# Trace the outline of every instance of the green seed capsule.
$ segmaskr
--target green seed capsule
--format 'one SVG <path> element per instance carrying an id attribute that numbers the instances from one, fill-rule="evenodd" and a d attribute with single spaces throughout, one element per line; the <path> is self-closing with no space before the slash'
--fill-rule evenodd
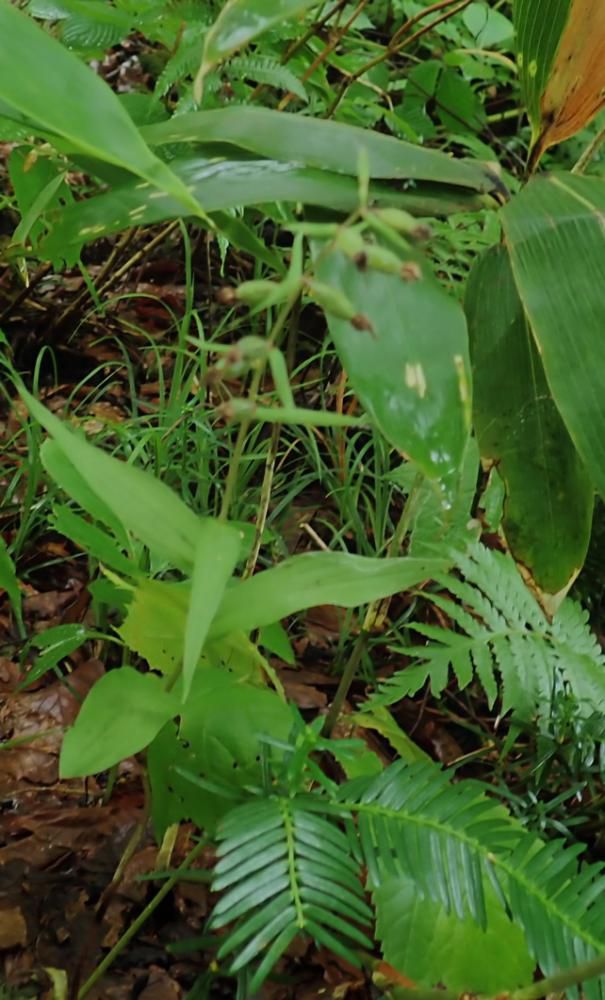
<path id="1" fill-rule="evenodd" d="M 270 299 L 271 303 L 281 300 L 284 296 L 280 294 L 280 284 L 269 280 L 251 280 L 240 285 L 236 288 L 235 292 L 236 300 L 249 306 L 261 306 Z"/>
<path id="2" fill-rule="evenodd" d="M 426 224 L 420 222 L 407 212 L 396 208 L 375 209 L 374 215 L 381 221 L 398 232 L 408 236 L 415 240 L 425 240 L 431 237 L 431 228 Z"/>
<path id="3" fill-rule="evenodd" d="M 357 314 L 356 308 L 343 292 L 329 285 L 312 280 L 309 280 L 306 284 L 306 288 L 309 295 L 327 312 L 339 318 L 352 321 Z"/>

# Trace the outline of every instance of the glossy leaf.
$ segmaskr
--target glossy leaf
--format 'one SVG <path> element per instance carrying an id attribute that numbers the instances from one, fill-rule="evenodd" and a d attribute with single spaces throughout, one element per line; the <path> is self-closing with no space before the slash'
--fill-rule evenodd
<path id="1" fill-rule="evenodd" d="M 32 19 L 6 0 L 0 0 L 0 37 L 11 41 L 3 47 L 0 69 L 0 100 L 14 112 L 69 143 L 77 151 L 116 165 L 147 180 L 155 187 L 168 192 L 193 214 L 200 214 L 200 207 L 181 180 L 160 160 L 152 153 L 117 97 L 102 79 L 50 35 L 38 27 Z"/>
<path id="2" fill-rule="evenodd" d="M 327 604 L 334 604 L 345 607 L 355 607 L 409 588 L 444 571 L 447 565 L 443 559 L 423 560 L 407 558 L 379 559 L 334 552 L 320 552 L 291 557 L 276 567 L 259 573 L 249 579 L 236 583 L 226 591 L 210 630 L 211 637 L 219 637 L 234 631 L 247 631 L 269 625 L 289 615 L 312 606 Z"/>
<path id="3" fill-rule="evenodd" d="M 206 35 L 201 66 L 196 81 L 196 94 L 198 101 L 203 77 L 215 66 L 234 52 L 246 45 L 261 34 L 286 20 L 297 17 L 311 7 L 318 4 L 320 0 L 229 0 L 224 5 L 217 19 Z"/>
<path id="4" fill-rule="evenodd" d="M 439 903 L 422 895 L 413 880 L 400 876 L 390 879 L 373 894 L 377 915 L 377 932 L 385 959 L 396 969 L 421 987 L 441 986 L 463 993 L 469 991 L 491 995 L 532 981 L 535 963 L 527 952 L 523 931 L 509 920 L 496 899 L 493 891 L 487 893 L 487 928 L 484 932 L 471 918 L 461 919 L 454 913 L 447 913 Z"/>
<path id="5" fill-rule="evenodd" d="M 75 623 L 50 627 L 32 640 L 32 645 L 41 651 L 36 657 L 32 666 L 28 671 L 20 687 L 25 687 L 39 680 L 42 676 L 77 649 L 88 639 L 96 635 L 83 624 Z"/>
<path id="6" fill-rule="evenodd" d="M 495 191 L 499 185 L 497 177 L 483 164 L 466 160 L 457 160 L 442 152 L 411 144 L 377 132 L 346 124 L 254 107 L 236 107 L 224 109 L 186 113 L 164 122 L 144 127 L 141 131 L 150 146 L 168 143 L 199 143 L 210 148 L 212 144 L 228 144 L 263 158 L 298 164 L 357 177 L 359 171 L 361 150 L 365 151 L 368 172 L 371 179 L 390 179 L 424 181 L 458 186 L 485 193 Z"/>
<path id="7" fill-rule="evenodd" d="M 152 551 L 184 571 L 190 572 L 193 566 L 193 550 L 197 537 L 200 521 L 178 497 L 175 493 L 151 474 L 115 458 L 90 444 L 47 409 L 22 387 L 21 393 L 31 413 L 52 436 L 57 444 L 77 469 L 77 475 L 84 480 L 89 490 L 102 501 L 96 516 L 103 520 L 104 508 Z"/>
<path id="8" fill-rule="evenodd" d="M 466 298 L 473 370 L 474 400 L 474 424 L 484 462 L 495 466 L 505 486 L 503 529 L 513 557 L 524 567 L 539 590 L 553 595 L 566 590 L 584 563 L 590 537 L 593 505 L 593 485 L 565 426 L 548 387 L 544 371 L 515 283 L 506 248 L 496 246 L 479 259 L 469 279 Z"/>
<path id="9" fill-rule="evenodd" d="M 208 212 L 215 213 L 238 207 L 283 201 L 321 206 L 346 214 L 354 210 L 360 203 L 356 178 L 324 170 L 271 160 L 196 158 L 172 161 L 172 169 L 193 191 Z M 74 259 L 82 245 L 92 240 L 131 227 L 135 215 L 138 226 L 183 216 L 183 206 L 174 198 L 158 193 L 152 186 L 134 182 L 125 182 L 106 193 L 77 203 L 51 217 L 54 227 L 38 248 L 39 255 L 51 260 Z M 418 216 L 440 216 L 479 209 L 483 198 L 467 188 L 420 184 L 408 190 L 397 190 L 385 181 L 376 181 L 370 185 L 370 197 L 378 203 L 399 206 Z M 250 245 L 249 233 L 242 234 L 236 220 L 230 219 L 226 231 L 232 242 L 259 257 L 266 255 L 256 243 Z M 224 227 L 225 219 L 216 219 L 219 230 Z"/>
<path id="10" fill-rule="evenodd" d="M 236 567 L 243 538 L 236 529 L 226 523 L 209 518 L 199 524 L 194 550 L 194 561 L 189 605 L 184 640 L 183 663 L 183 700 L 189 695 L 194 673 L 213 619 L 222 599 L 226 586 Z"/>
<path id="11" fill-rule="evenodd" d="M 401 265 L 408 264 L 412 274 L 411 280 L 369 268 L 362 270 L 347 256 L 336 249 L 322 255 L 317 267 L 318 279 L 344 293 L 358 314 L 368 319 L 371 329 L 358 329 L 349 321 L 327 313 L 328 327 L 349 380 L 361 403 L 389 443 L 414 462 L 425 476 L 441 480 L 449 494 L 461 463 L 468 437 L 471 399 L 470 374 L 465 317 L 459 304 L 443 290 L 420 255 L 410 252 Z"/>
<path id="12" fill-rule="evenodd" d="M 561 174 L 533 180 L 503 211 L 503 220 L 516 283 L 539 349 L 550 390 L 577 449 L 598 491 L 605 496 L 605 370 L 602 345 L 605 322 L 605 305 L 602 293 L 605 234 L 603 226 L 605 211 L 605 180 Z"/>
<path id="13" fill-rule="evenodd" d="M 81 777 L 102 771 L 145 748 L 163 727 L 179 711 L 178 698 L 165 690 L 162 679 L 152 674 L 141 674 L 128 666 L 112 670 L 100 678 L 86 697 L 75 723 L 65 734 L 60 759 L 60 773 L 62 778 Z"/>

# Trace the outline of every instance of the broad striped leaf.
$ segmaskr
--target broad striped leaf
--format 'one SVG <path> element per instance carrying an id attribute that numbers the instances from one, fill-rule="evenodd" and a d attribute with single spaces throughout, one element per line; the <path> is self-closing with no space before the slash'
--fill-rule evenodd
<path id="1" fill-rule="evenodd" d="M 508 545 L 516 561 L 528 572 L 538 590 L 551 596 L 567 589 L 583 564 L 589 543 L 593 505 L 593 487 L 588 474 L 569 435 L 547 385 L 542 363 L 516 288 L 506 248 L 494 247 L 477 261 L 467 286 L 466 307 L 469 324 L 474 393 L 473 402 L 474 422 L 482 457 L 488 463 L 495 466 L 506 487 L 503 526 Z"/>
<path id="2" fill-rule="evenodd" d="M 539 349 L 550 390 L 571 436 L 598 491 L 605 496 L 605 302 L 603 295 L 605 272 L 605 180 L 565 174 L 534 179 L 503 211 L 504 226 L 516 283 Z"/>

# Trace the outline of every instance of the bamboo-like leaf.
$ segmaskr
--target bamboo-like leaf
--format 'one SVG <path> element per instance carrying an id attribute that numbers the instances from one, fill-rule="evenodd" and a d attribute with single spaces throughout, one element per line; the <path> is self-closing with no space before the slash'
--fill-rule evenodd
<path id="1" fill-rule="evenodd" d="M 515 285 L 506 248 L 494 247 L 477 262 L 469 280 L 466 301 L 471 347 L 474 393 L 474 423 L 483 460 L 495 465 L 506 487 L 503 526 L 509 549 L 540 591 L 553 596 L 567 589 L 584 563 L 590 536 L 593 505 L 593 486 L 549 391 L 539 355 Z"/>
<path id="2" fill-rule="evenodd" d="M 503 220 L 516 283 L 539 349 L 550 390 L 571 436 L 598 491 L 605 496 L 605 370 L 603 346 L 603 331 L 605 327 L 605 303 L 602 292 L 604 275 L 605 239 L 603 220 L 605 213 L 605 181 L 566 174 L 536 179 L 503 210 Z"/>
<path id="3" fill-rule="evenodd" d="M 181 142 L 202 144 L 204 148 L 227 143 L 258 157 L 305 165 L 357 177 L 360 151 L 365 150 L 369 178 L 425 181 L 458 186 L 485 193 L 493 192 L 500 184 L 496 175 L 483 163 L 455 159 L 439 151 L 411 144 L 380 133 L 346 124 L 254 107 L 235 107 L 223 109 L 183 114 L 165 122 L 146 126 L 140 131 L 151 146 Z"/>
<path id="4" fill-rule="evenodd" d="M 207 212 L 215 213 L 235 207 L 282 201 L 321 206 L 346 214 L 358 207 L 358 186 L 355 178 L 324 170 L 271 160 L 210 159 L 198 157 L 193 159 L 172 161 L 173 172 L 191 188 Z M 127 181 L 106 193 L 71 205 L 52 217 L 53 228 L 37 250 L 44 259 L 72 261 L 85 243 L 124 229 L 134 225 L 146 225 L 183 215 L 183 205 L 172 196 L 160 194 L 151 184 Z M 386 181 L 376 181 L 370 185 L 370 196 L 375 203 L 399 206 L 418 216 L 445 216 L 456 212 L 476 210 L 481 207 L 483 198 L 467 188 L 432 184 L 420 184 L 409 190 L 398 190 Z M 227 232 L 231 241 L 259 257 L 268 253 L 261 244 L 251 246 L 252 235 L 239 220 L 228 217 L 216 220 L 219 229 L 228 227 Z"/>
<path id="5" fill-rule="evenodd" d="M 517 0 L 515 6 L 521 75 L 532 126 L 532 142 L 531 165 L 535 166 L 546 149 L 572 136 L 586 125 L 605 103 L 605 7 L 602 0 Z"/>

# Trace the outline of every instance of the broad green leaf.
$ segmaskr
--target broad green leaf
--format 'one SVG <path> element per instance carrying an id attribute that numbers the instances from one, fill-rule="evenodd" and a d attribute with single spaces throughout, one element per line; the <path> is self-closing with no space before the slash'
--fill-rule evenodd
<path id="1" fill-rule="evenodd" d="M 352 387 L 363 406 L 389 443 L 414 462 L 426 477 L 441 480 L 449 495 L 461 463 L 469 432 L 471 395 L 466 323 L 461 306 L 443 290 L 420 255 L 410 252 L 402 262 L 410 265 L 411 279 L 369 268 L 364 270 L 337 248 L 322 255 L 317 264 L 317 279 L 343 292 L 358 314 L 368 319 L 371 329 L 358 329 L 348 320 L 339 318 L 327 312 L 328 327 Z"/>
<path id="2" fill-rule="evenodd" d="M 593 508 L 593 488 L 588 474 L 569 435 L 550 392 L 538 352 L 516 288 L 506 247 L 494 247 L 478 260 L 468 282 L 466 303 L 470 334 L 474 392 L 474 424 L 484 462 L 495 466 L 505 485 L 503 529 L 511 552 L 541 591 L 553 596 L 567 589 L 583 565 L 589 543 Z"/>
<path id="3" fill-rule="evenodd" d="M 377 132 L 342 123 L 253 107 L 235 107 L 224 109 L 189 113 L 174 117 L 168 121 L 144 127 L 141 131 L 150 146 L 177 142 L 200 143 L 205 147 L 214 144 L 229 144 L 263 158 L 298 164 L 358 177 L 361 150 L 365 151 L 368 172 L 371 179 L 390 179 L 424 181 L 469 188 L 477 192 L 490 193 L 499 187 L 498 178 L 483 164 L 465 160 L 457 160 L 442 152 L 414 145 Z"/>
<path id="4" fill-rule="evenodd" d="M 422 895 L 413 880 L 398 876 L 387 881 L 373 894 L 377 915 L 377 934 L 385 960 L 420 987 L 440 986 L 463 993 L 468 991 L 492 995 L 532 981 L 535 963 L 529 955 L 522 930 L 511 922 L 496 899 L 494 891 L 486 886 L 487 928 L 484 932 L 475 921 L 469 918 L 462 920 L 454 913 L 447 914 L 440 903 Z"/>
<path id="5" fill-rule="evenodd" d="M 175 695 L 166 691 L 162 679 L 152 674 L 142 674 L 128 666 L 108 671 L 94 686 L 85 699 L 75 723 L 65 734 L 60 759 L 60 773 L 62 778 L 81 777 L 100 772 L 145 748 L 163 727 L 179 710 L 179 702 Z"/>
<path id="6" fill-rule="evenodd" d="M 201 66 L 195 83 L 194 92 L 199 102 L 203 78 L 216 65 L 234 52 L 240 49 L 264 32 L 290 19 L 297 17 L 311 7 L 318 4 L 320 0 L 227 0 L 214 24 L 206 34 Z"/>
<path id="7" fill-rule="evenodd" d="M 243 538 L 235 528 L 217 520 L 209 518 L 199 524 L 194 546 L 194 560 L 189 604 L 184 639 L 183 664 L 183 699 L 187 698 L 190 692 L 194 673 L 205 643 L 211 623 L 220 604 L 227 584 L 236 567 Z"/>
<path id="8" fill-rule="evenodd" d="M 324 170 L 271 160 L 228 159 L 199 158 L 173 161 L 172 169 L 194 192 L 208 213 L 217 213 L 237 207 L 284 201 L 321 206 L 346 214 L 357 209 L 359 201 L 358 184 L 355 178 Z M 146 225 L 183 215 L 182 204 L 168 195 L 163 196 L 150 185 L 130 181 L 112 189 L 107 193 L 81 201 L 51 216 L 53 227 L 38 249 L 38 254 L 52 260 L 74 259 L 82 245 L 92 240 L 131 227 L 135 214 L 137 225 Z M 417 216 L 438 216 L 481 209 L 483 197 L 466 188 L 421 183 L 407 190 L 396 190 L 395 186 L 384 181 L 375 181 L 370 186 L 370 196 L 376 203 L 402 207 Z M 215 220 L 219 229 L 224 228 L 234 243 L 260 257 L 265 255 L 237 221 L 220 218 Z"/>
<path id="9" fill-rule="evenodd" d="M 236 583 L 226 591 L 210 630 L 211 637 L 219 637 L 234 631 L 247 631 L 269 625 L 289 615 L 312 606 L 330 603 L 345 607 L 355 607 L 409 588 L 444 571 L 447 567 L 445 560 L 422 560 L 409 558 L 377 559 L 343 553 L 321 552 L 291 557 L 276 567 L 259 573 L 249 579 Z"/>
<path id="10" fill-rule="evenodd" d="M 30 18 L 7 0 L 0 0 L 0 36 L 11 43 L 4 44 L 0 69 L 0 98 L 10 109 L 72 145 L 75 150 L 121 167 L 147 180 L 157 188 L 169 192 L 192 214 L 200 215 L 200 207 L 181 180 L 160 160 L 152 153 L 115 94 L 101 78 Z"/>
<path id="11" fill-rule="evenodd" d="M 602 263 L 605 250 L 603 219 L 605 212 L 605 180 L 559 174 L 533 180 L 503 211 L 504 226 L 516 284 L 536 340 L 551 393 L 580 455 L 598 491 L 605 496 L 605 370 L 602 342 L 605 323 L 605 303 L 602 292 Z"/>
<path id="12" fill-rule="evenodd" d="M 515 0 L 514 8 L 518 39 L 520 73 L 532 127 L 532 141 L 531 166 L 535 166 L 547 148 L 568 138 L 584 127 L 605 104 L 605 8 L 601 0 L 540 0 Z"/>
<path id="13" fill-rule="evenodd" d="M 187 585 L 165 581 L 153 580 L 143 578 L 137 584 L 128 607 L 128 612 L 118 631 L 126 646 L 145 660 L 151 667 L 162 671 L 170 678 L 182 667 L 185 632 L 191 591 Z"/>
<path id="14" fill-rule="evenodd" d="M 14 562 L 1 535 L 0 537 L 0 589 L 6 591 L 12 606 L 17 622 L 21 629 L 23 628 L 22 607 L 22 598 L 15 566 Z"/>
<path id="15" fill-rule="evenodd" d="M 102 502 L 103 506 L 96 515 L 102 520 L 104 507 L 152 551 L 186 572 L 191 572 L 194 560 L 193 552 L 201 521 L 169 488 L 152 475 L 113 457 L 90 444 L 46 408 L 22 387 L 20 391 L 32 415 L 42 424 L 77 469 L 78 474 L 88 487 Z"/>
<path id="16" fill-rule="evenodd" d="M 259 639 L 259 644 L 289 665 L 294 666 L 296 658 L 287 632 L 281 623 L 277 622 L 266 626 L 260 630 Z"/>

